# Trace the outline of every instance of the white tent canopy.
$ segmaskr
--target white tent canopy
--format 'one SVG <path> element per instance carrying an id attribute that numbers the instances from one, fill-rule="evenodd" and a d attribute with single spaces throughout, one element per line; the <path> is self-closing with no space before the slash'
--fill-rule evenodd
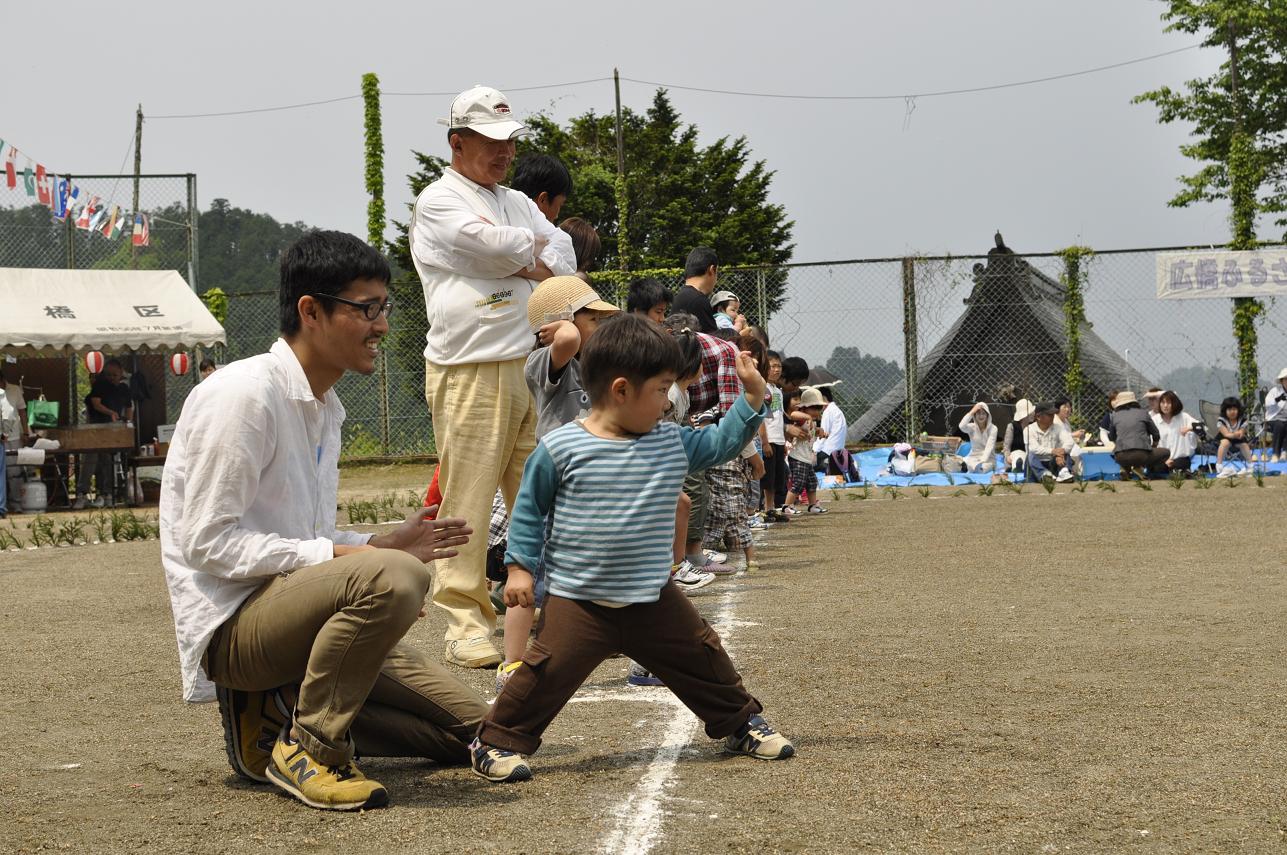
<path id="1" fill-rule="evenodd" d="M 38 356 L 95 350 L 114 352 L 182 350 L 225 342 L 225 331 L 177 271 L 125 271 L 0 268 L 0 353 Z"/>

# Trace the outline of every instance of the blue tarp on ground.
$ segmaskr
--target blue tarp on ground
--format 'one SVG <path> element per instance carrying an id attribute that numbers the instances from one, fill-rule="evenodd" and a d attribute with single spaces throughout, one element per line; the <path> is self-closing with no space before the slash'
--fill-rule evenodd
<path id="1" fill-rule="evenodd" d="M 880 473 L 888 467 L 892 446 L 872 449 L 854 455 L 854 459 L 860 470 L 863 481 L 850 483 L 845 486 L 861 486 L 863 482 L 878 486 L 945 486 L 990 483 L 994 473 L 954 473 L 949 476 L 943 473 L 924 473 L 913 476 L 899 476 Z M 1087 480 L 1118 480 L 1121 471 L 1109 452 L 1096 451 L 1082 454 L 1082 479 Z M 1287 473 L 1287 463 L 1256 463 L 1257 470 L 1262 468 L 1267 476 Z M 1214 465 L 1214 457 L 1200 456 L 1195 458 L 1194 467 L 1206 464 Z M 996 473 L 1005 470 L 999 453 L 996 458 Z M 969 452 L 969 443 L 960 445 L 959 454 L 965 457 Z M 1238 467 L 1243 474 L 1247 474 L 1245 464 L 1238 463 Z M 1024 480 L 1021 475 L 1011 478 L 1020 482 Z"/>

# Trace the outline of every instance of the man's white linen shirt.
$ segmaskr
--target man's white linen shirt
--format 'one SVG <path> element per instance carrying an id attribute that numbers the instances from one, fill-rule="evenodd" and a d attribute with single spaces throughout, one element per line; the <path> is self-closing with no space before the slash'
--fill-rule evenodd
<path id="1" fill-rule="evenodd" d="M 1028 454 L 1045 457 L 1053 455 L 1055 450 L 1060 448 L 1070 452 L 1075 443 L 1071 433 L 1056 419 L 1049 429 L 1044 431 L 1034 422 L 1025 429 L 1024 438 Z"/>
<path id="2" fill-rule="evenodd" d="M 527 300 L 536 282 L 515 275 L 520 269 L 533 270 L 540 261 L 555 275 L 570 275 L 576 272 L 576 257 L 569 234 L 554 226 L 525 194 L 498 185 L 491 190 L 447 168 L 442 178 L 426 187 L 417 198 L 410 234 L 410 247 L 423 285 L 429 326 L 425 358 L 438 365 L 464 364 L 525 358 L 532 348 L 532 335 L 527 316 Z M 545 244 L 537 255 L 537 242 Z"/>
<path id="3" fill-rule="evenodd" d="M 315 399 L 300 363 L 287 343 L 279 339 L 267 353 L 232 363 L 198 385 L 186 399 L 168 453 L 162 481 L 160 512 L 161 553 L 175 621 L 185 701 L 214 701 L 214 687 L 199 666 L 212 634 L 269 578 L 333 559 L 334 544 L 363 545 L 371 535 L 335 531 L 341 425 L 346 414 L 333 388 L 321 400 Z"/>

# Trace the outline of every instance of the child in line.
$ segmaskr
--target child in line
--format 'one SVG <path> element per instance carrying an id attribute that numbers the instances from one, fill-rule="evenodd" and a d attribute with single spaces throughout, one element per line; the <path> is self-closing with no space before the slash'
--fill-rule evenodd
<path id="1" fill-rule="evenodd" d="M 814 442 L 821 434 L 817 424 L 826 405 L 825 399 L 817 389 L 806 387 L 788 397 L 786 434 L 791 444 L 788 454 L 790 485 L 786 500 L 786 513 L 802 513 L 795 507 L 802 493 L 807 491 L 809 499 L 808 513 L 821 514 L 828 512 L 816 502 L 816 487 Z"/>
<path id="2" fill-rule="evenodd" d="M 1254 457 L 1248 439 L 1249 433 L 1248 424 L 1241 401 L 1235 397 L 1226 397 L 1219 408 L 1222 414 L 1217 420 L 1217 430 L 1219 438 L 1216 465 L 1218 476 L 1227 477 L 1238 473 L 1238 469 L 1231 463 L 1225 464 L 1225 457 L 1231 453 L 1241 454 L 1249 467 Z"/>
<path id="3" fill-rule="evenodd" d="M 578 357 L 584 342 L 588 341 L 602 320 L 620 311 L 616 307 L 603 301 L 587 283 L 575 276 L 548 277 L 533 290 L 528 303 L 528 323 L 536 334 L 538 345 L 528 356 L 525 367 L 525 378 L 535 400 L 537 413 L 536 435 L 538 439 L 555 429 L 587 414 L 590 407 L 589 398 L 584 391 Z M 504 659 L 497 669 L 495 684 L 498 693 L 502 690 L 526 649 L 534 618 L 534 609 L 541 599 L 542 567 L 538 564 L 531 569 L 537 585 L 531 603 L 511 605 L 507 596 L 504 618 Z"/>
<path id="4" fill-rule="evenodd" d="M 761 718 L 762 706 L 746 690 L 716 634 L 669 578 L 676 497 L 686 472 L 735 458 L 763 419 L 764 382 L 745 353 L 739 355 L 736 371 L 745 391 L 717 426 L 700 431 L 662 421 L 670 388 L 679 373 L 680 352 L 672 336 L 646 318 L 625 314 L 607 320 L 581 352 L 582 378 L 591 402 L 591 415 L 546 434 L 528 460 L 511 520 L 508 560 L 507 605 L 530 605 L 533 595 L 532 571 L 543 562 L 549 586 L 540 631 L 485 719 L 470 750 L 474 773 L 496 782 L 527 780 L 532 772 L 521 756 L 538 750 L 543 732 L 588 676 L 603 660 L 620 651 L 657 675 L 705 723 L 708 736 L 724 740 L 724 751 L 769 760 L 791 757 L 795 748 Z"/>
<path id="5" fill-rule="evenodd" d="M 780 385 L 782 371 L 782 360 L 780 354 L 771 350 L 767 352 L 768 369 L 766 376 L 767 390 L 765 399 L 771 413 L 762 426 L 762 440 L 766 475 L 760 480 L 763 496 L 764 519 L 771 522 L 789 522 L 790 516 L 779 511 L 777 502 L 779 487 L 784 487 L 787 479 L 786 444 L 783 394 Z M 785 502 L 785 489 L 782 489 L 782 501 Z"/>

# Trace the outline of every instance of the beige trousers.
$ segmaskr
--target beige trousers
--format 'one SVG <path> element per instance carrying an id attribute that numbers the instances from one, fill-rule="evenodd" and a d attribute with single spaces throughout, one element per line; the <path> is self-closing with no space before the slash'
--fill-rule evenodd
<path id="1" fill-rule="evenodd" d="M 454 763 L 466 762 L 468 742 L 488 708 L 480 696 L 419 650 L 400 642 L 422 608 L 430 583 L 429 569 L 416 558 L 398 550 L 374 550 L 355 553 L 268 580 L 218 629 L 208 646 L 203 664 L 212 681 L 221 686 L 249 692 L 299 684 L 294 720 L 301 744 L 318 762 L 341 765 L 353 757 L 354 742 L 363 756 L 413 756 Z"/>
<path id="2" fill-rule="evenodd" d="M 492 501 L 498 486 L 502 491 L 507 509 L 512 509 L 525 463 L 535 446 L 535 406 L 524 377 L 525 358 L 510 361 L 444 366 L 426 361 L 426 399 L 432 416 L 435 441 L 439 456 L 439 485 L 443 498 L 439 517 L 463 517 L 477 532 L 454 558 L 436 561 L 433 602 L 448 612 L 447 642 L 491 635 L 497 619 L 488 596 L 485 577 L 487 537 Z"/>

